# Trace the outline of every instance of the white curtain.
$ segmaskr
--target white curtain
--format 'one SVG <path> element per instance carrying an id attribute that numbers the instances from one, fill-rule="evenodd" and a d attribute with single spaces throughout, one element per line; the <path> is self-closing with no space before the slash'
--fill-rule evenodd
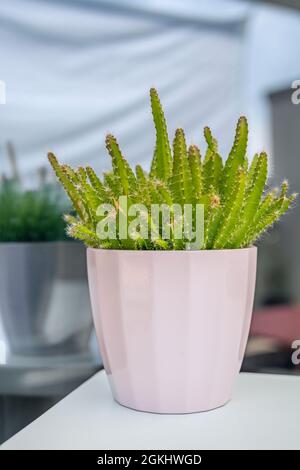
<path id="1" fill-rule="evenodd" d="M 61 160 L 75 164 L 93 164 L 99 171 L 110 166 L 104 145 L 105 133 L 110 132 L 117 136 L 124 154 L 132 164 L 139 162 L 148 167 L 152 153 L 154 137 L 149 105 L 148 92 L 151 86 L 157 87 L 165 108 L 171 135 L 177 126 L 185 128 L 189 142 L 202 143 L 202 127 L 208 123 L 220 139 L 221 151 L 227 152 L 231 144 L 236 120 L 243 110 L 241 65 L 244 42 L 244 28 L 247 18 L 247 8 L 234 3 L 217 0 L 154 1 L 50 0 L 11 0 L 0 3 L 0 79 L 6 82 L 6 105 L 0 105 L 0 172 L 8 168 L 5 156 L 5 142 L 11 141 L 15 147 L 21 171 L 27 183 L 34 181 L 37 168 L 46 164 L 46 154 L 51 148 Z"/>

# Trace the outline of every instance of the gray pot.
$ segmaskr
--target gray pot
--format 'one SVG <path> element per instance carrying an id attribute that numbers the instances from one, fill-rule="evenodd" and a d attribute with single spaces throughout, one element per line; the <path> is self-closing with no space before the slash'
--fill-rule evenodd
<path id="1" fill-rule="evenodd" d="M 7 338 L 9 350 L 15 354 L 41 355 L 46 354 L 75 354 L 80 353 L 87 349 L 92 326 L 86 267 L 86 251 L 83 245 L 73 242 L 55 242 L 51 243 L 0 243 L 0 313 Z"/>

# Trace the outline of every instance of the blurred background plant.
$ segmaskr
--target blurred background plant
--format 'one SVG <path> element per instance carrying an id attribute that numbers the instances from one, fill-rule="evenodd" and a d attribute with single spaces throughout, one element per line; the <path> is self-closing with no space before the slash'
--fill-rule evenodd
<path id="1" fill-rule="evenodd" d="M 63 218 L 63 214 L 70 211 L 70 206 L 64 194 L 59 185 L 54 182 L 51 183 L 47 182 L 47 170 L 43 167 L 38 170 L 38 177 L 39 184 L 36 189 L 23 189 L 22 180 L 18 168 L 17 161 L 12 143 L 6 144 L 8 160 L 11 168 L 11 177 L 1 174 L 0 185 L 0 242 L 40 242 L 61 241 L 66 240 L 65 224 Z"/>

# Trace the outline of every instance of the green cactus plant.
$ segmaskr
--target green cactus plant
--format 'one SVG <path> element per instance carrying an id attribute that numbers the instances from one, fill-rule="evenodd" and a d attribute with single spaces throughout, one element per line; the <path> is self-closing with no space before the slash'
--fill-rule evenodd
<path id="1" fill-rule="evenodd" d="M 112 160 L 112 170 L 101 179 L 96 174 L 89 166 L 75 170 L 67 165 L 61 165 L 53 154 L 49 153 L 48 157 L 55 173 L 71 200 L 77 216 L 73 217 L 67 216 L 67 232 L 71 237 L 82 240 L 87 246 L 98 248 L 124 249 L 167 250 L 185 249 L 190 246 L 185 238 L 180 240 L 175 236 L 177 225 L 183 221 L 175 215 L 174 204 L 182 208 L 186 204 L 202 204 L 204 208 L 204 228 L 203 241 L 199 249 L 236 249 L 250 246 L 290 208 L 297 194 L 288 195 L 288 185 L 286 181 L 282 182 L 281 191 L 272 190 L 266 191 L 268 167 L 268 158 L 265 152 L 255 155 L 249 167 L 246 154 L 248 135 L 248 125 L 245 117 L 241 117 L 238 121 L 233 145 L 228 157 L 224 163 L 218 152 L 218 143 L 207 126 L 204 130 L 207 149 L 203 160 L 197 146 L 193 145 L 187 147 L 185 136 L 182 128 L 176 131 L 172 149 L 169 140 L 164 113 L 156 90 L 151 88 L 150 92 L 152 112 L 156 131 L 156 144 L 149 175 L 138 164 L 134 172 L 122 154 L 114 136 L 108 135 L 106 139 L 106 146 Z M 149 212 L 153 204 L 165 205 L 170 208 L 171 217 L 169 225 L 170 236 L 164 237 L 161 217 L 155 221 L 150 212 L 144 218 L 149 232 L 156 234 L 154 238 L 140 234 L 133 239 L 121 237 L 117 229 L 115 239 L 100 239 L 97 233 L 97 225 L 104 217 L 98 213 L 98 207 L 104 204 L 110 204 L 121 216 L 119 199 L 121 195 L 127 197 L 127 210 L 135 203 L 143 204 Z"/>

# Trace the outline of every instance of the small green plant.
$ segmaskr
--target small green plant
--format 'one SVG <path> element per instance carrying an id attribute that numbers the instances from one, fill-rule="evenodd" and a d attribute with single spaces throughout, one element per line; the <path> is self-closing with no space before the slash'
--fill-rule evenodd
<path id="1" fill-rule="evenodd" d="M 96 248 L 165 250 L 183 249 L 187 246 L 185 238 L 178 240 L 175 236 L 177 219 L 173 216 L 170 220 L 171 236 L 167 239 L 163 236 L 162 219 L 154 221 L 150 214 L 146 216 L 149 230 L 154 228 L 156 235 L 155 240 L 141 234 L 133 239 L 121 237 L 118 228 L 116 239 L 100 239 L 97 233 L 97 224 L 104 218 L 98 212 L 99 205 L 108 204 L 120 214 L 120 196 L 127 196 L 129 206 L 139 203 L 150 209 L 153 204 L 164 204 L 171 208 L 175 204 L 182 207 L 187 204 L 204 206 L 204 235 L 200 249 L 231 249 L 251 246 L 264 232 L 286 212 L 296 197 L 296 194 L 288 195 L 288 185 L 285 180 L 279 189 L 266 190 L 268 159 L 265 152 L 255 155 L 249 166 L 246 154 L 248 135 L 248 126 L 246 118 L 242 117 L 238 120 L 234 142 L 228 157 L 224 163 L 218 152 L 218 143 L 207 126 L 204 131 L 207 147 L 203 158 L 197 145 L 187 146 L 183 129 L 177 129 L 171 149 L 165 118 L 156 89 L 151 89 L 150 94 L 152 111 L 156 132 L 156 144 L 149 174 L 137 165 L 134 172 L 123 156 L 116 140 L 111 134 L 106 137 L 106 146 L 112 161 L 112 171 L 104 174 L 103 180 L 99 178 L 90 166 L 73 169 L 67 165 L 60 165 L 53 153 L 48 155 L 49 161 L 71 200 L 77 215 L 73 217 L 67 216 L 69 236 L 81 240 L 88 246 Z"/>
<path id="2" fill-rule="evenodd" d="M 64 204 L 58 201 L 57 192 L 48 187 L 34 191 L 22 190 L 16 181 L 12 180 L 4 181 L 0 184 L 0 242 L 33 242 L 56 241 L 65 240 L 65 225 L 63 219 L 63 212 L 68 210 L 68 206 L 64 201 Z"/>

